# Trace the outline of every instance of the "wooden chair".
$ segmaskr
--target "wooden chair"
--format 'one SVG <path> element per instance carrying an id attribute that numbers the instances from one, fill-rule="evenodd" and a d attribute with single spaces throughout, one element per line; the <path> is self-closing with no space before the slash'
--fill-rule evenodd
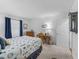
<path id="1" fill-rule="evenodd" d="M 45 34 L 41 32 L 42 33 L 38 33 L 37 36 L 37 37 L 41 38 L 42 42 L 44 43 L 46 39 L 45 36 Z"/>

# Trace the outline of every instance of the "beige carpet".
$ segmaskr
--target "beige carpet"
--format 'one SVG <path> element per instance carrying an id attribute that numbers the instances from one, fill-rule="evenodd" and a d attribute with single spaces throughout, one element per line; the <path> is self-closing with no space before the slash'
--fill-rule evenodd
<path id="1" fill-rule="evenodd" d="M 40 55 L 40 57 L 39 55 L 37 59 L 72 59 L 72 56 L 70 50 L 65 48 L 54 46 L 56 45 L 48 45 L 44 44 L 43 47 L 43 49 Z"/>

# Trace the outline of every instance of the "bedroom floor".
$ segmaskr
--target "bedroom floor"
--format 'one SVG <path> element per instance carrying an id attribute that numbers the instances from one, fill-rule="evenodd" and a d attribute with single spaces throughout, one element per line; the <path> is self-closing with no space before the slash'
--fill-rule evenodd
<path id="1" fill-rule="evenodd" d="M 69 49 L 64 48 L 55 46 L 56 45 L 50 45 L 44 44 L 43 47 L 43 49 L 41 53 L 38 57 L 37 59 L 73 59 L 71 53 Z"/>

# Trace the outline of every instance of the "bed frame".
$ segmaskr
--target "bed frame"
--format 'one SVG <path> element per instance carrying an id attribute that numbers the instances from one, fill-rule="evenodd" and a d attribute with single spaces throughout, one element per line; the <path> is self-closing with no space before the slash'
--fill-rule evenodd
<path id="1" fill-rule="evenodd" d="M 42 46 L 39 46 L 41 47 L 29 56 L 27 56 L 29 57 L 25 59 L 37 59 L 37 58 L 40 54 L 42 50 Z"/>

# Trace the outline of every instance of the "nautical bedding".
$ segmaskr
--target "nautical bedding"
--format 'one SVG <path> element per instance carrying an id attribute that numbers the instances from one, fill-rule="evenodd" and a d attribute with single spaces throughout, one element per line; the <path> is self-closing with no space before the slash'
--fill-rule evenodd
<path id="1" fill-rule="evenodd" d="M 4 50 L 1 50 L 0 59 L 20 59 L 27 58 L 33 53 L 37 50 L 42 46 L 41 40 L 38 38 L 25 36 L 21 36 L 23 37 L 18 37 L 10 39 L 10 45 L 6 46 Z"/>

